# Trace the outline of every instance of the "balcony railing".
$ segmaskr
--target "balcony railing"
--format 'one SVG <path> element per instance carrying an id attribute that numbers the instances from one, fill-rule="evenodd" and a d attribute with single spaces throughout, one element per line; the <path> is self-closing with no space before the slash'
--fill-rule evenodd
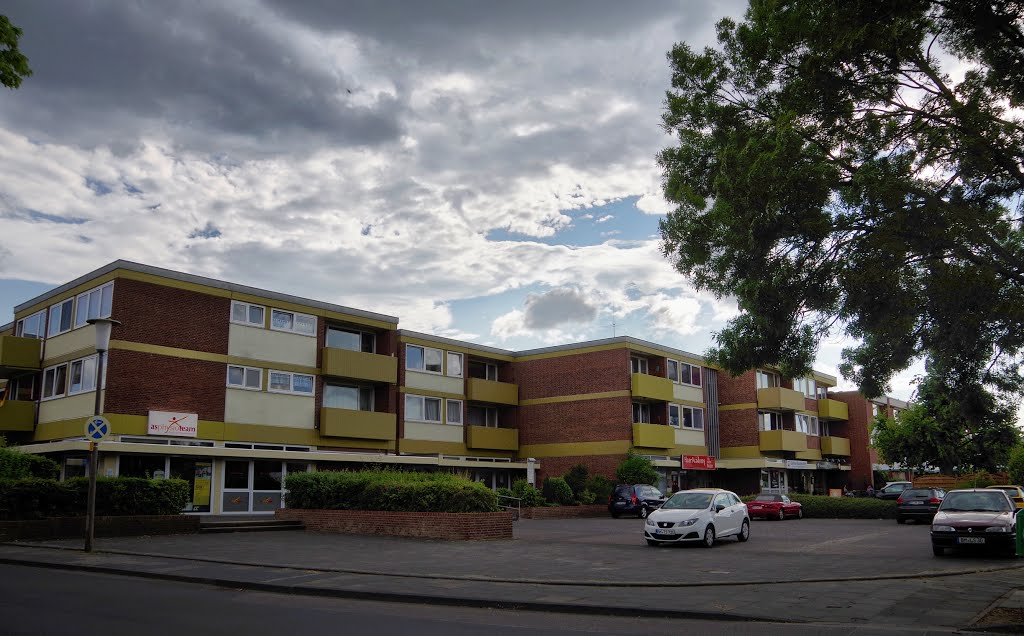
<path id="1" fill-rule="evenodd" d="M 807 441 L 807 434 L 799 432 L 784 430 L 773 430 L 771 431 L 760 431 L 759 436 L 760 445 L 760 450 L 765 451 L 781 451 L 802 452 L 808 450 Z"/>
<path id="2" fill-rule="evenodd" d="M 518 388 L 517 384 L 474 378 L 468 378 L 467 387 L 467 399 L 473 401 L 514 406 L 518 405 Z"/>
<path id="3" fill-rule="evenodd" d="M 774 387 L 770 388 L 762 388 L 757 390 L 757 402 L 758 408 L 786 411 L 800 411 L 805 409 L 805 399 L 803 394 L 794 390 L 780 387 Z"/>
<path id="4" fill-rule="evenodd" d="M 820 399 L 817 401 L 818 407 L 818 416 L 820 419 L 845 420 L 849 420 L 848 405 L 845 403 L 837 400 L 829 399 Z"/>
<path id="5" fill-rule="evenodd" d="M 329 347 L 325 347 L 323 351 L 322 364 L 322 375 L 344 378 L 392 384 L 397 383 L 397 358 L 390 356 Z"/>
<path id="6" fill-rule="evenodd" d="M 640 373 L 633 373 L 631 376 L 631 387 L 632 397 L 637 398 L 644 398 L 659 401 L 668 402 L 674 399 L 673 385 L 671 381 L 666 378 Z"/>
<path id="7" fill-rule="evenodd" d="M 823 455 L 844 456 L 851 456 L 850 445 L 850 440 L 847 438 L 839 437 L 823 436 L 821 439 L 821 451 Z"/>
<path id="8" fill-rule="evenodd" d="M 40 354 L 42 341 L 34 338 L 24 338 L 6 335 L 0 337 L 0 378 L 9 377 L 15 373 L 40 369 Z"/>
<path id="9" fill-rule="evenodd" d="M 633 431 L 633 442 L 634 446 L 650 448 L 669 449 L 675 447 L 675 433 L 676 429 L 670 426 L 664 425 L 640 423 L 634 423 L 632 427 Z"/>
<path id="10" fill-rule="evenodd" d="M 0 408 L 0 431 L 32 431 L 34 423 L 34 409 L 35 403 L 31 401 L 23 401 L 7 400 Z"/>
<path id="11" fill-rule="evenodd" d="M 396 415 L 392 413 L 363 411 L 323 407 L 321 411 L 320 422 L 320 432 L 322 436 L 370 440 L 392 441 L 396 439 Z"/>
<path id="12" fill-rule="evenodd" d="M 519 448 L 518 429 L 472 426 L 467 426 L 467 447 L 471 449 L 486 450 L 517 451 Z"/>

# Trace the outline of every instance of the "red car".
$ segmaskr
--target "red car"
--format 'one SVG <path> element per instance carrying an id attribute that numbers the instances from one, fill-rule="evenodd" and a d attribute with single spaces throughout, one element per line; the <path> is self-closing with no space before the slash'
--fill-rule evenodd
<path id="1" fill-rule="evenodd" d="M 802 504 L 791 501 L 788 496 L 775 494 L 762 494 L 746 504 L 748 509 L 748 515 L 752 518 L 759 518 L 783 520 L 787 517 L 793 517 L 799 519 L 803 518 Z"/>

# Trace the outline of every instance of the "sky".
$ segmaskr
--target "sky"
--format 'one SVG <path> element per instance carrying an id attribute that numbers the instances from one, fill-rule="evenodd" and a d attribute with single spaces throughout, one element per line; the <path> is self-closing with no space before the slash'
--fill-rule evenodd
<path id="1" fill-rule="evenodd" d="M 112 261 L 123 259 L 400 317 L 399 327 L 514 351 L 625 335 L 701 354 L 737 309 L 735 302 L 695 291 L 661 254 L 658 222 L 670 208 L 662 197 L 656 153 L 673 143 L 660 124 L 671 72 L 665 55 L 676 41 L 699 47 L 714 44 L 714 23 L 724 16 L 741 17 L 747 3 L 733 0 L 626 3 L 620 0 L 484 2 L 443 0 L 421 3 L 386 0 L 249 0 L 223 1 L 6 0 L 1 11 L 24 31 L 19 47 L 35 73 L 17 90 L 0 92 L 0 322 L 13 319 L 13 306 Z M 840 377 L 839 389 L 855 388 L 838 374 L 842 338 L 822 343 L 816 369 Z M 895 378 L 890 395 L 908 399 L 916 369 Z"/>

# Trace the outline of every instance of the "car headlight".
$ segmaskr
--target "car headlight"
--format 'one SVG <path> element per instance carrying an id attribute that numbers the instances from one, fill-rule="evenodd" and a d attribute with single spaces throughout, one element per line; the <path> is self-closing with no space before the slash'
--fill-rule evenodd
<path id="1" fill-rule="evenodd" d="M 683 526 L 691 526 L 698 522 L 698 518 L 693 518 L 679 523 L 678 525 Z"/>
<path id="2" fill-rule="evenodd" d="M 986 532 L 993 533 L 1006 533 L 1010 531 L 1009 526 L 991 526 L 986 528 Z"/>
<path id="3" fill-rule="evenodd" d="M 653 527 L 656 526 L 656 523 L 652 517 L 648 516 L 646 519 L 645 525 Z"/>
<path id="4" fill-rule="evenodd" d="M 931 527 L 933 532 L 954 532 L 954 528 L 952 526 L 944 525 L 935 525 Z"/>

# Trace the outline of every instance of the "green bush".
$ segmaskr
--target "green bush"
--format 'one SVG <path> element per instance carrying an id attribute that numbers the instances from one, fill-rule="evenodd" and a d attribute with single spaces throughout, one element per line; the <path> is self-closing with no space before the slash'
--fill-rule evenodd
<path id="1" fill-rule="evenodd" d="M 335 471 L 290 474 L 286 479 L 287 503 L 289 508 L 304 509 L 372 510 L 399 512 L 493 512 L 499 510 L 495 493 L 485 486 L 464 477 L 445 473 L 408 472 L 393 470 L 367 470 L 363 471 Z"/>
<path id="2" fill-rule="evenodd" d="M 630 484 L 644 484 L 653 485 L 657 483 L 659 476 L 650 460 L 636 454 L 631 448 L 625 460 L 616 468 L 616 476 L 619 480 L 619 483 Z"/>
<path id="3" fill-rule="evenodd" d="M 23 479 L 32 477 L 46 479 L 55 479 L 59 474 L 60 466 L 51 459 L 41 456 L 22 452 L 15 449 L 0 446 L 0 479 Z"/>
<path id="4" fill-rule="evenodd" d="M 611 480 L 602 475 L 594 475 L 589 478 L 585 490 L 592 492 L 595 497 L 595 501 L 602 502 L 608 499 L 611 495 L 614 489 L 615 483 Z"/>
<path id="5" fill-rule="evenodd" d="M 1008 471 L 1011 484 L 1020 485 L 1024 484 L 1024 444 L 1020 444 L 1012 449 L 1008 462 Z"/>
<path id="6" fill-rule="evenodd" d="M 586 485 L 588 478 L 588 470 L 585 464 L 580 463 L 571 467 L 562 477 L 570 488 L 575 499 L 579 500 L 582 492 L 586 489 Z"/>
<path id="7" fill-rule="evenodd" d="M 574 496 L 572 490 L 563 478 L 559 477 L 551 477 L 544 480 L 542 492 L 545 499 L 550 502 L 560 505 L 571 505 L 575 503 Z"/>
<path id="8" fill-rule="evenodd" d="M 523 479 L 513 482 L 512 489 L 513 495 L 521 499 L 521 507 L 543 507 L 546 503 L 545 499 L 541 491 Z"/>
<path id="9" fill-rule="evenodd" d="M 804 516 L 812 518 L 855 519 L 896 519 L 896 505 L 895 500 L 885 500 L 873 498 L 839 497 L 832 497 L 819 495 L 789 494 L 791 500 L 802 504 Z M 755 495 L 741 497 L 746 502 L 753 500 Z"/>
<path id="10" fill-rule="evenodd" d="M 88 480 L 84 478 L 74 478 L 63 482 L 51 479 L 28 478 L 15 480 L 0 480 L 0 519 L 11 520 L 21 520 L 68 516 L 83 516 L 86 512 L 88 489 Z M 180 479 L 165 479 L 149 480 L 137 478 L 97 478 L 96 505 L 96 516 L 155 515 L 179 515 L 190 498 L 191 490 L 188 482 Z"/>
<path id="11" fill-rule="evenodd" d="M 597 496 L 592 492 L 588 490 L 584 489 L 580 494 L 578 498 L 579 503 L 583 505 L 590 505 L 594 504 L 597 500 Z"/>

